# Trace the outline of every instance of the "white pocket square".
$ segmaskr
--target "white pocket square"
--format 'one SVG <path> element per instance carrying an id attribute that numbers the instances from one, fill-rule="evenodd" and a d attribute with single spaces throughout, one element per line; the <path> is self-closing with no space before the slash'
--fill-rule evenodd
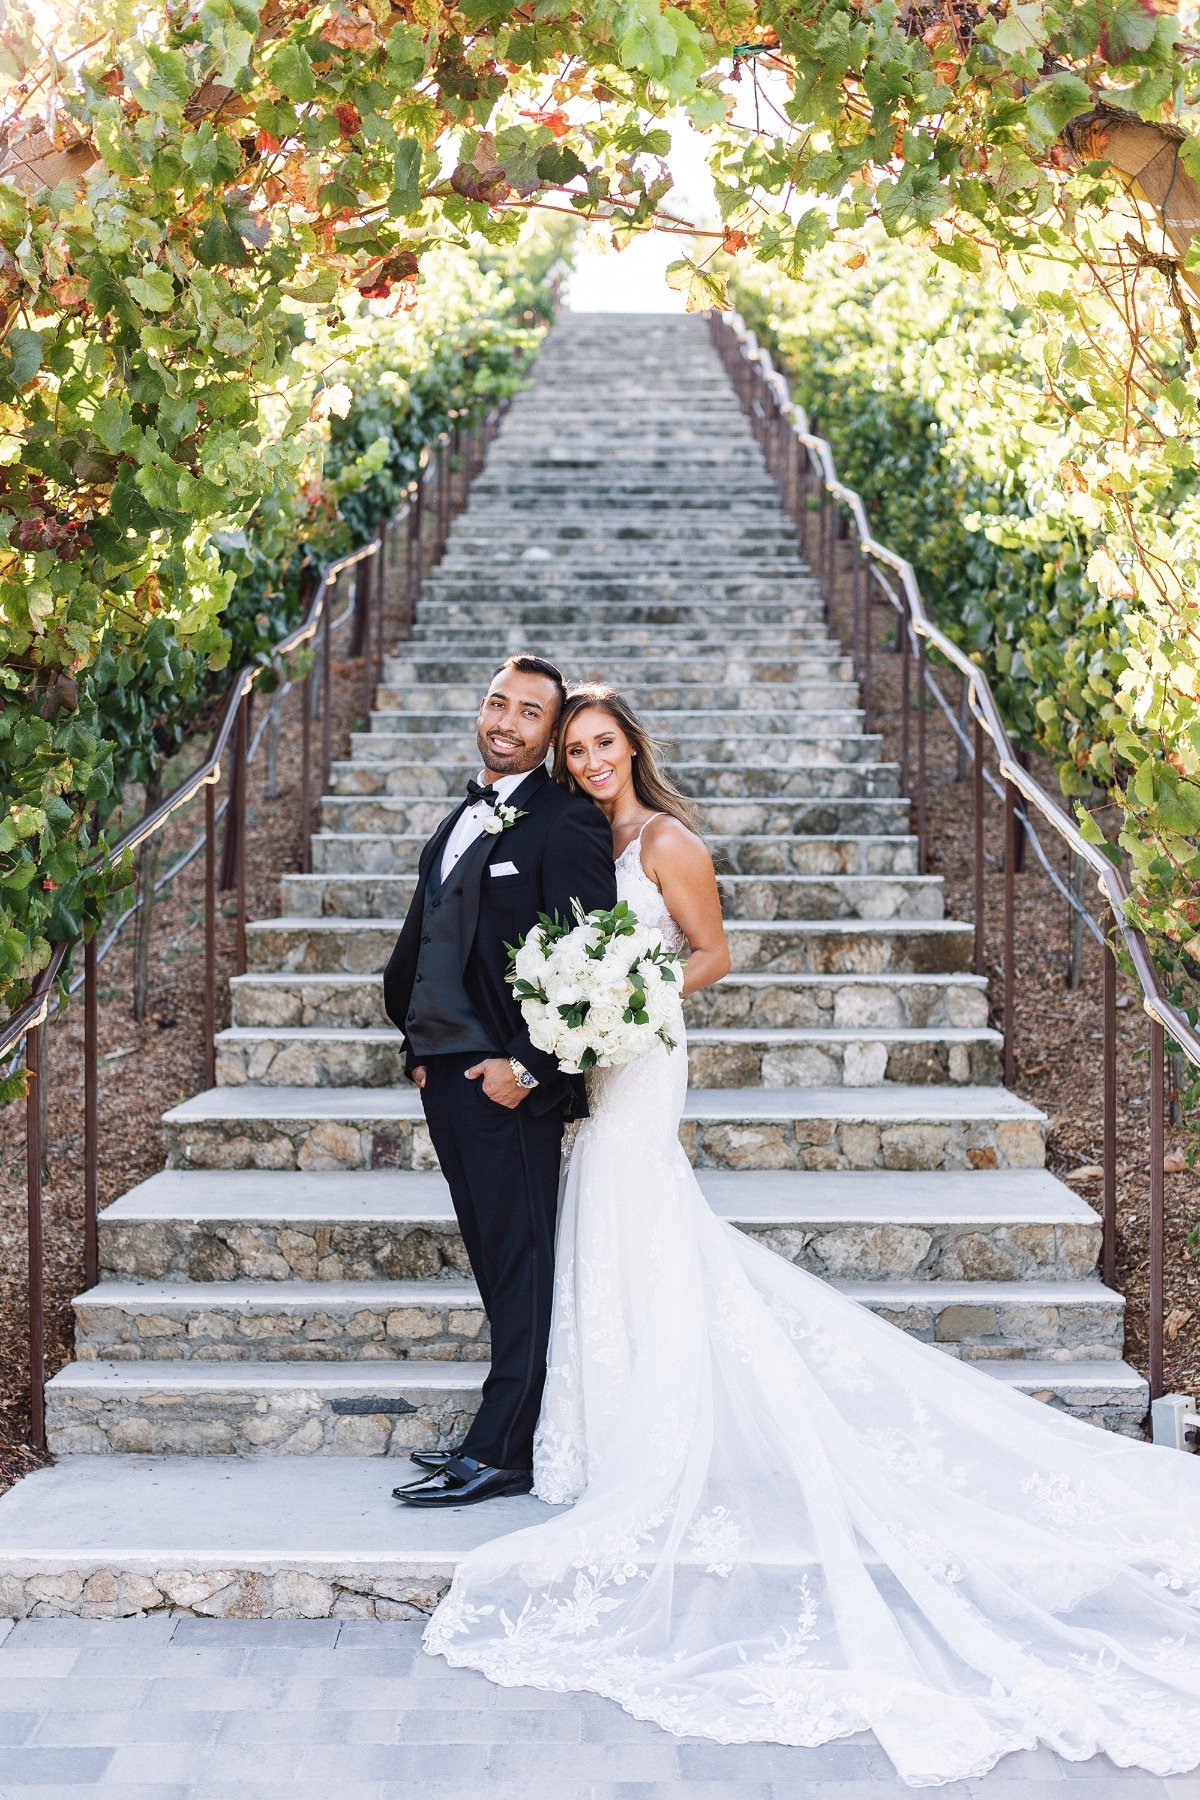
<path id="1" fill-rule="evenodd" d="M 501 863 L 489 864 L 490 873 L 493 877 L 500 876 L 514 875 L 519 873 L 517 866 L 511 862 L 506 861 Z"/>

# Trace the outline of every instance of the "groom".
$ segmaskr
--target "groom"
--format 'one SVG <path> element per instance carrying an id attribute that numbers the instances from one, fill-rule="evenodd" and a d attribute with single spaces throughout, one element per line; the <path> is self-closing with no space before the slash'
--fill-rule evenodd
<path id="1" fill-rule="evenodd" d="M 405 1070 L 420 1090 L 424 1113 L 490 1323 L 492 1360 L 477 1417 L 458 1451 L 415 1453 L 426 1475 L 393 1494 L 409 1506 L 448 1507 L 530 1490 L 533 1434 L 540 1407 L 550 1318 L 561 1143 L 566 1116 L 587 1112 L 582 1079 L 563 1075 L 554 1058 L 535 1048 L 505 977 L 509 951 L 546 913 L 570 920 L 576 898 L 585 910 L 615 906 L 617 894 L 610 829 L 601 811 L 553 782 L 545 765 L 565 696 L 564 680 L 551 662 L 518 654 L 498 670 L 479 708 L 477 738 L 483 770 L 422 850 L 413 900 L 384 975 L 384 1010 L 406 1039 Z"/>

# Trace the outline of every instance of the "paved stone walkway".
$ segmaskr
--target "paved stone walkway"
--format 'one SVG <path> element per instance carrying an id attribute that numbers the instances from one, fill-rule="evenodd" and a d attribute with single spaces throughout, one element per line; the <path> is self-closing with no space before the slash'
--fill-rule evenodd
<path id="1" fill-rule="evenodd" d="M 0 1623 L 0 1796 L 76 1794 L 84 1787 L 137 1800 L 236 1799 L 463 1800 L 476 1787 L 490 1800 L 674 1800 L 873 1800 L 915 1792 L 896 1781 L 880 1748 L 868 1735 L 807 1751 L 767 1745 L 726 1747 L 672 1737 L 596 1698 L 499 1689 L 472 1672 L 454 1671 L 420 1651 L 420 1623 L 371 1621 L 214 1620 L 167 1615 L 100 1622 L 51 1617 Z M 1200 1797 L 1200 1773 L 1163 1780 L 1117 1769 L 1104 1760 L 1074 1765 L 1041 1750 L 1009 1757 L 990 1777 L 937 1789 L 938 1796 L 993 1800 L 1056 1794 L 1064 1800 L 1166 1800 L 1166 1795 Z"/>

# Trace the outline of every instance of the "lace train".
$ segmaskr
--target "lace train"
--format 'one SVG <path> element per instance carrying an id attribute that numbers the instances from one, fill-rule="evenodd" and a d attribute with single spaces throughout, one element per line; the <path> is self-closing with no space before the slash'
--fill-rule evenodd
<path id="1" fill-rule="evenodd" d="M 721 1741 L 813 1745 L 870 1728 L 908 1784 L 934 1785 L 983 1773 L 1006 1753 L 1041 1741 L 1072 1760 L 1101 1753 L 1163 1776 L 1200 1765 L 1200 1466 L 1193 1458 L 1107 1434 L 1012 1391 L 938 1349 L 920 1344 L 721 1221 L 708 1208 L 676 1136 L 687 1078 L 683 1046 L 592 1077 L 592 1117 L 580 1129 L 565 1181 L 549 1371 L 535 1454 L 537 1494 L 570 1509 L 468 1554 L 425 1632 L 426 1648 L 504 1684 L 596 1692 L 673 1732 Z"/>

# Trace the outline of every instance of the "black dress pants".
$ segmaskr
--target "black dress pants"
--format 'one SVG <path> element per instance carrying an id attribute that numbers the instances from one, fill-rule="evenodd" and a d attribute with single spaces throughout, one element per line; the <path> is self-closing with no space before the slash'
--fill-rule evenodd
<path id="1" fill-rule="evenodd" d="M 530 1469 L 533 1435 L 541 1405 L 553 1288 L 553 1266 L 563 1122 L 561 1107 L 535 1115 L 527 1101 L 510 1110 L 486 1098 L 481 1079 L 467 1081 L 464 1071 L 482 1059 L 478 1054 L 429 1056 L 422 1102 L 435 1152 L 448 1183 L 463 1239 L 491 1328 L 491 1368 L 484 1385 L 481 1407 L 462 1447 L 463 1453 L 496 1468 Z"/>

